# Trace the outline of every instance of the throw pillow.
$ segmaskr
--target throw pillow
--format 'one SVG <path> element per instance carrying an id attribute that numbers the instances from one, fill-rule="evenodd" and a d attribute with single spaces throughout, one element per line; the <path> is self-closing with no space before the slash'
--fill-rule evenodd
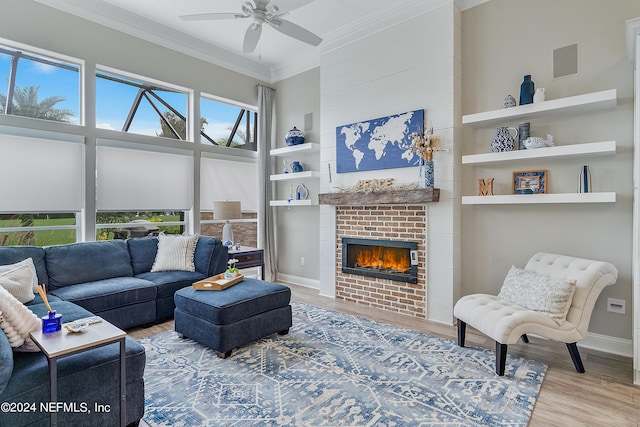
<path id="1" fill-rule="evenodd" d="M 152 272 L 178 270 L 195 272 L 194 255 L 198 237 L 197 235 L 168 235 L 160 234 L 158 237 L 158 248 L 155 260 L 151 270 Z"/>
<path id="2" fill-rule="evenodd" d="M 32 258 L 28 258 L 15 264 L 0 266 L 0 286 L 4 288 L 23 304 L 31 301 L 35 298 L 34 288 L 38 283 L 36 270 Z"/>
<path id="3" fill-rule="evenodd" d="M 41 322 L 39 318 L 24 305 L 15 298 L 4 288 L 0 286 L 0 310 L 2 313 L 0 320 L 0 326 L 9 341 L 11 347 L 17 350 L 24 351 L 39 351 L 39 348 L 33 342 L 29 336 L 30 332 L 38 330 L 41 326 Z"/>
<path id="4" fill-rule="evenodd" d="M 532 310 L 540 312 L 550 317 L 559 325 L 563 324 L 572 302 L 572 298 L 576 287 L 575 280 L 560 279 L 538 274 L 517 268 L 512 266 L 505 279 L 502 287 L 498 296 L 506 300 Z"/>

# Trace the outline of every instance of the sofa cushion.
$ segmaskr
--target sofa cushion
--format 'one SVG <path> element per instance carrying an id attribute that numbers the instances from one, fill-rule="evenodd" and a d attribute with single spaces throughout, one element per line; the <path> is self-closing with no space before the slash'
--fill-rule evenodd
<path id="1" fill-rule="evenodd" d="M 187 286 L 191 286 L 195 282 L 206 278 L 205 274 L 197 272 L 177 271 L 169 271 L 165 272 L 149 272 L 138 274 L 135 277 L 151 281 L 157 285 L 157 298 L 172 296 L 177 290 Z"/>
<path id="2" fill-rule="evenodd" d="M 506 277 L 498 297 L 532 310 L 539 312 L 548 316 L 560 325 L 564 322 L 572 302 L 572 298 L 576 288 L 575 280 L 556 278 L 527 271 L 512 266 Z"/>
<path id="3" fill-rule="evenodd" d="M 77 304 L 86 309 L 96 313 L 116 308 L 135 304 L 155 300 L 156 296 L 156 285 L 149 281 L 133 277 L 118 277 L 73 285 L 52 290 L 50 293 L 66 301 L 70 301 Z"/>
<path id="4" fill-rule="evenodd" d="M 45 251 L 42 247 L 30 246 L 9 246 L 5 247 L 0 247 L 0 265 L 14 264 L 29 258 L 31 258 L 35 266 L 39 285 L 40 284 L 48 284 L 48 275 L 45 260 Z"/>
<path id="5" fill-rule="evenodd" d="M 219 239 L 212 237 L 199 237 L 194 256 L 194 262 L 196 271 L 200 272 L 206 275 L 207 278 L 223 272 L 227 269 L 228 249 Z"/>
<path id="6" fill-rule="evenodd" d="M 122 240 L 111 240 L 113 241 L 90 242 L 53 246 L 45 248 L 47 269 L 49 276 L 50 287 L 53 289 L 62 287 L 72 284 L 91 282 L 118 277 L 133 275 L 129 254 L 126 242 Z"/>
<path id="7" fill-rule="evenodd" d="M 2 394 L 12 375 L 14 364 L 13 356 L 13 352 L 9 342 L 5 334 L 0 333 L 0 394 Z M 0 316 L 2 316 L 1 312 Z"/>
<path id="8" fill-rule="evenodd" d="M 134 238 L 126 240 L 129 252 L 134 275 L 137 275 L 141 273 L 150 271 L 155 259 L 158 247 L 158 237 L 145 237 L 143 238 Z"/>
<path id="9" fill-rule="evenodd" d="M 35 298 L 34 289 L 37 284 L 37 275 L 33 261 L 30 257 L 15 264 L 0 266 L 0 285 L 8 291 L 17 299 L 22 303 L 26 303 L 31 301 Z"/>
<path id="10" fill-rule="evenodd" d="M 154 272 L 161 271 L 195 271 L 194 258 L 194 254 L 198 238 L 198 235 L 167 235 L 161 234 L 158 238 L 158 248 L 155 260 L 150 271 Z"/>

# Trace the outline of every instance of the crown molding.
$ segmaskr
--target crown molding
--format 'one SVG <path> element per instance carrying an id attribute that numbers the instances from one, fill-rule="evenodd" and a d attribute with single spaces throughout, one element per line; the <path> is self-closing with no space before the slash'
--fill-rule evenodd
<path id="1" fill-rule="evenodd" d="M 490 0 L 406 0 L 399 8 L 398 3 L 390 2 L 388 7 L 378 9 L 374 12 L 353 20 L 352 25 L 342 27 L 324 35 L 324 41 L 318 48 L 306 53 L 295 55 L 290 62 L 272 67 L 215 45 L 201 40 L 137 15 L 122 13 L 122 9 L 100 0 L 34 0 L 39 3 L 156 44 L 269 83 L 273 83 L 319 66 L 322 54 L 357 41 L 440 7 L 453 3 L 461 10 L 465 10 Z"/>
<path id="2" fill-rule="evenodd" d="M 271 82 L 271 71 L 270 67 L 245 57 L 170 28 L 134 14 L 123 14 L 121 9 L 102 1 L 96 0 L 34 0 L 39 3 L 133 36 L 240 73 L 267 82 Z"/>

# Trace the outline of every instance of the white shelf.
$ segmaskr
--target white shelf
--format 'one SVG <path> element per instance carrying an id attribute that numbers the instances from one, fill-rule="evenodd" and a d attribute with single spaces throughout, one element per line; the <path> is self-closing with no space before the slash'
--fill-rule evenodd
<path id="1" fill-rule="evenodd" d="M 281 174 L 271 175 L 270 178 L 271 181 L 279 181 L 292 180 L 310 178 L 318 178 L 320 175 L 320 173 L 316 171 L 304 171 L 302 172 L 285 173 Z"/>
<path id="2" fill-rule="evenodd" d="M 270 201 L 270 206 L 309 206 L 317 204 L 318 203 L 313 203 L 313 201 L 309 199 L 305 199 L 307 200 L 274 200 Z"/>
<path id="3" fill-rule="evenodd" d="M 270 150 L 270 154 L 273 156 L 286 156 L 298 154 L 306 152 L 310 152 L 319 149 L 319 144 L 315 143 L 305 143 L 301 144 L 274 149 Z"/>
<path id="4" fill-rule="evenodd" d="M 462 116 L 462 123 L 468 125 L 479 127 L 499 124 L 503 124 L 508 121 L 516 121 L 522 119 L 532 120 L 537 118 L 590 112 L 603 110 L 617 107 L 617 93 L 616 89 L 611 89 L 603 91 L 529 104 L 513 107 L 490 111 L 466 115 Z"/>
<path id="5" fill-rule="evenodd" d="M 552 204 L 575 203 L 614 203 L 616 200 L 616 192 L 595 192 L 593 193 L 566 193 L 544 194 L 512 195 L 476 196 L 462 196 L 462 205 L 493 204 Z"/>
<path id="6" fill-rule="evenodd" d="M 487 165 L 506 161 L 523 160 L 545 158 L 559 158 L 579 156 L 584 157 L 612 155 L 616 154 L 616 141 L 606 141 L 602 142 L 585 143 L 534 149 L 525 150 L 517 150 L 505 152 L 493 153 L 487 153 L 462 156 L 462 164 Z"/>

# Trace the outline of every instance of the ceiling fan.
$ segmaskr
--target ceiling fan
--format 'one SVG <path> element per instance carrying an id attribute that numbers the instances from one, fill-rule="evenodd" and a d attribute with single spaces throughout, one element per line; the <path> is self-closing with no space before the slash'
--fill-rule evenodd
<path id="1" fill-rule="evenodd" d="M 253 0 L 242 2 L 242 13 L 207 13 L 179 16 L 180 19 L 189 21 L 204 20 L 242 19 L 249 18 L 253 19 L 245 34 L 243 44 L 243 53 L 250 53 L 254 51 L 260 38 L 262 30 L 262 25 L 266 23 L 276 30 L 286 35 L 311 45 L 316 46 L 322 42 L 322 38 L 296 24 L 280 18 L 289 12 L 313 1 L 314 0 Z"/>

